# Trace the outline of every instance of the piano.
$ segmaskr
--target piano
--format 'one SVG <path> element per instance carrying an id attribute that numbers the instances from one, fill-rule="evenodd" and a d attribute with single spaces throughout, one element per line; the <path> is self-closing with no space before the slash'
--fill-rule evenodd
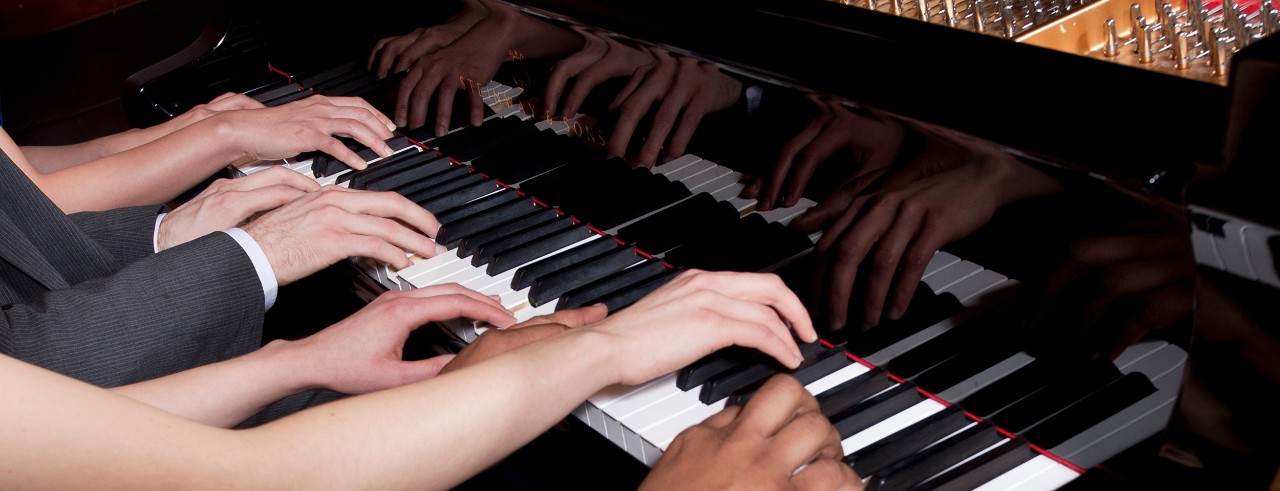
<path id="1" fill-rule="evenodd" d="M 874 489 L 1084 489 L 1197 484 L 1261 490 L 1276 476 L 1275 423 L 1228 378 L 1239 377 L 1260 393 L 1274 393 L 1275 328 L 1265 304 L 1276 297 L 1276 222 L 1257 194 L 1232 196 L 1240 175 L 1268 177 L 1265 128 L 1275 55 L 1267 10 L 1232 27 L 1261 34 L 1227 53 L 1200 55 L 1199 62 L 1234 53 L 1227 70 L 1210 66 L 1210 77 L 1186 76 L 1175 67 L 1115 62 L 1093 52 L 1065 53 L 1000 33 L 1007 2 L 923 2 L 927 22 L 894 13 L 903 2 L 869 2 L 860 7 L 820 1 L 671 3 L 527 1 L 509 5 L 547 27 L 590 32 L 628 47 L 713 67 L 738 91 L 733 105 L 706 115 L 684 152 L 649 168 L 632 166 L 657 109 L 644 114 L 624 156 L 611 156 L 602 147 L 624 119 L 612 103 L 626 77 L 596 86 L 572 117 L 548 120 L 536 115 L 553 59 L 510 59 L 492 76 L 472 84 L 485 101 L 485 124 L 472 128 L 455 116 L 445 137 L 425 128 L 402 128 L 392 145 L 399 153 L 354 172 L 320 154 L 240 168 L 241 174 L 280 164 L 329 184 L 401 192 L 440 216 L 446 253 L 401 270 L 354 259 L 357 277 L 373 292 L 456 282 L 496 296 L 521 319 L 563 308 L 602 302 L 621 309 L 685 268 L 769 271 L 783 276 L 824 326 L 831 301 L 822 282 L 838 255 L 817 248 L 831 231 L 800 232 L 792 223 L 857 180 L 858 162 L 890 154 L 888 169 L 924 169 L 977 190 L 942 208 L 979 215 L 931 254 L 904 314 L 865 330 L 859 324 L 871 265 L 863 264 L 847 306 L 853 320 L 823 331 L 821 343 L 805 346 L 806 363 L 794 373 L 819 400 L 843 439 L 846 461 Z M 247 56 L 216 49 L 133 89 L 129 113 L 140 124 L 167 117 L 226 90 L 242 91 L 272 105 L 314 93 L 363 96 L 387 112 L 399 80 L 371 77 L 360 57 L 377 37 L 362 33 L 345 38 L 347 51 L 281 50 L 269 39 L 230 45 Z M 763 379 L 783 369 L 751 352 L 729 349 L 638 387 L 610 387 L 572 413 L 576 420 L 642 464 L 653 465 L 676 434 L 725 406 L 744 402 Z M 795 206 L 772 209 L 739 195 L 751 176 L 768 175 L 785 145 L 836 110 L 858 124 L 832 129 L 843 145 L 828 154 Z M 1067 32 L 1093 25 L 1074 16 L 1096 10 L 1088 2 L 1025 3 L 1011 16 Z M 1173 55 L 1196 14 L 1179 5 L 1169 21 L 1173 35 L 1121 45 Z M 455 349 L 483 334 L 483 324 L 442 322 L 439 342 Z M 856 134 L 886 125 L 904 129 L 901 140 L 858 141 Z M 1036 27 L 1016 24 L 1015 35 Z"/>

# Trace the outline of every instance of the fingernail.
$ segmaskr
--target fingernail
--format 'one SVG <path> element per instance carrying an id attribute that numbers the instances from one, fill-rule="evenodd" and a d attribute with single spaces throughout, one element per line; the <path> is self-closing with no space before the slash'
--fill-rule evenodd
<path id="1" fill-rule="evenodd" d="M 356 170 L 362 170 L 366 169 L 368 165 L 367 162 L 362 161 L 357 163 L 355 167 L 352 167 Z"/>
<path id="2" fill-rule="evenodd" d="M 436 135 L 437 137 L 441 137 L 445 136 L 446 133 L 447 135 L 447 126 L 443 124 L 441 124 L 436 126 Z"/>
<path id="3" fill-rule="evenodd" d="M 500 296 L 498 295 L 487 295 L 487 297 L 492 299 L 496 301 L 498 301 L 500 300 Z"/>
<path id="4" fill-rule="evenodd" d="M 448 248 L 443 245 L 437 243 L 433 245 L 435 245 L 435 249 L 436 253 L 437 256 L 445 253 L 448 252 Z"/>
<path id="5" fill-rule="evenodd" d="M 888 318 L 896 320 L 902 316 L 901 308 L 894 307 L 889 310 L 888 314 Z"/>
<path id="6" fill-rule="evenodd" d="M 393 131 L 394 132 L 396 130 L 397 126 L 395 123 L 391 122 L 387 122 L 386 125 L 389 131 Z"/>

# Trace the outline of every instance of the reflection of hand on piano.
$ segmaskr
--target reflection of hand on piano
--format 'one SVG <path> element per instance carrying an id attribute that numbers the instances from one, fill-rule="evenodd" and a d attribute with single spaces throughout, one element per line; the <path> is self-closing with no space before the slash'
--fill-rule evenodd
<path id="1" fill-rule="evenodd" d="M 356 256 L 377 260 L 397 268 L 405 268 L 411 265 L 405 250 L 424 256 L 433 256 L 444 250 L 431 239 L 438 232 L 439 224 L 432 214 L 417 204 L 396 193 L 352 190 L 335 186 L 326 186 L 265 214 L 242 227 L 262 248 L 280 284 L 284 285 L 305 277 L 339 261 Z"/>
<path id="2" fill-rule="evenodd" d="M 527 321 L 505 328 L 488 330 L 466 346 L 441 370 L 441 374 L 475 364 L 520 347 L 561 333 L 573 328 L 600 321 L 606 316 L 607 310 L 602 304 L 574 309 L 563 310 L 542 316 L 537 316 Z"/>
<path id="3" fill-rule="evenodd" d="M 1031 326 L 1034 335 L 1048 351 L 1088 356 L 1099 355 L 1113 358 L 1152 330 L 1168 327 L 1191 317 L 1191 309 L 1197 274 L 1185 230 L 1176 227 L 1163 229 L 1138 225 L 1121 233 L 1076 240 L 1070 244 L 1068 262 L 1053 272 L 1039 296 L 1053 301 L 1046 305 L 1042 302 Z"/>
<path id="4" fill-rule="evenodd" d="M 668 51 L 654 47 L 645 48 L 656 62 L 652 68 L 635 72 L 631 83 L 618 95 L 610 107 L 617 112 L 617 120 L 605 149 L 612 155 L 627 156 L 628 147 L 641 120 L 656 106 L 656 111 L 638 154 L 630 160 L 633 164 L 651 167 L 658 163 L 660 150 L 663 162 L 681 156 L 701 121 L 706 115 L 728 109 L 734 105 L 742 95 L 742 85 L 740 81 L 721 72 L 718 66 L 687 57 L 675 57 Z M 642 81 L 635 85 L 636 78 Z"/>
<path id="5" fill-rule="evenodd" d="M 157 234 L 157 250 L 164 250 L 210 233 L 239 226 L 256 214 L 277 208 L 319 188 L 318 184 L 302 175 L 282 167 L 274 167 L 241 179 L 218 179 L 205 188 L 201 193 L 169 212 L 161 222 Z"/>
<path id="6" fill-rule="evenodd" d="M 362 394 L 434 377 L 453 356 L 439 356 L 417 361 L 402 360 L 402 350 L 409 333 L 428 322 L 460 318 L 482 320 L 497 326 L 510 326 L 514 321 L 513 317 L 494 300 L 455 284 L 448 284 L 401 292 L 386 292 L 351 316 L 309 337 L 296 341 L 276 341 L 298 353 L 296 357 L 301 364 L 297 371 L 313 382 L 309 385 L 322 387 L 346 394 Z M 271 344 L 263 349 L 273 349 Z"/>
<path id="7" fill-rule="evenodd" d="M 802 131 L 782 146 L 779 157 L 768 179 L 755 178 L 742 196 L 755 199 L 759 192 L 758 209 L 766 211 L 779 207 L 792 207 L 801 199 L 816 169 L 839 150 L 847 148 L 854 153 L 857 167 L 852 173 L 859 175 L 889 166 L 897 156 L 904 132 L 901 123 L 874 115 L 866 115 L 855 112 L 837 100 L 809 96 L 819 110 L 819 115 Z"/>
<path id="8" fill-rule="evenodd" d="M 623 96 L 636 88 L 642 79 L 638 76 L 652 67 L 655 61 L 648 51 L 626 45 L 611 37 L 584 28 L 576 30 L 583 36 L 585 43 L 581 50 L 557 62 L 550 72 L 542 98 L 542 119 L 557 119 L 566 120 L 574 117 L 590 92 L 609 79 L 621 77 L 631 77 L 626 87 L 619 93 L 618 98 Z M 573 79 L 572 87 L 564 96 L 563 105 L 559 102 L 569 79 Z M 617 109 L 615 103 L 611 109 Z"/>
<path id="9" fill-rule="evenodd" d="M 488 10 L 477 0 L 468 0 L 463 2 L 462 11 L 450 18 L 446 24 L 416 29 L 408 34 L 383 38 L 376 42 L 367 62 L 367 69 L 376 74 L 379 79 L 386 78 L 388 75 L 408 70 L 418 58 L 435 52 L 449 45 L 464 34 L 488 14 Z"/>
<path id="10" fill-rule="evenodd" d="M 798 229 L 809 232 L 826 229 L 816 248 L 824 265 L 815 272 L 815 288 L 826 297 L 830 325 L 836 329 L 846 325 L 848 305 L 861 264 L 869 258 L 863 303 L 863 328 L 878 325 L 884 312 L 889 319 L 901 318 L 930 260 L 941 246 L 979 230 L 1000 206 L 1029 196 L 1053 193 L 1057 183 L 994 147 L 932 135 L 922 153 L 899 165 L 853 178 L 834 195 L 793 222 Z"/>
<path id="11" fill-rule="evenodd" d="M 641 489 L 669 490 L 674 489 L 861 489 L 861 483 L 848 465 L 840 461 L 843 455 L 839 435 L 822 413 L 817 400 L 791 376 L 774 376 L 765 383 L 744 407 L 732 405 L 678 435 L 643 482 Z"/>

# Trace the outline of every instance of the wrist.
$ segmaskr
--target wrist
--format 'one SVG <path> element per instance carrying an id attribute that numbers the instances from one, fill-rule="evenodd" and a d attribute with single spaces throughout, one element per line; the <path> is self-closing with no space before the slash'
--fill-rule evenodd
<path id="1" fill-rule="evenodd" d="M 276 374 L 276 383 L 282 392 L 290 394 L 326 387 L 321 381 L 323 377 L 318 375 L 323 367 L 315 367 L 311 366 L 315 361 L 306 353 L 304 340 L 294 341 L 277 339 L 269 342 L 253 353 L 262 355 L 263 359 L 269 366 L 265 373 Z"/>

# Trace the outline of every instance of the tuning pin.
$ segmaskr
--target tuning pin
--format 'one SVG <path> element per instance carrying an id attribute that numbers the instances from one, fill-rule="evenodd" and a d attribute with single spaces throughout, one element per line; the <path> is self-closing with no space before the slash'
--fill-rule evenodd
<path id="1" fill-rule="evenodd" d="M 1031 8 L 1034 25 L 1041 25 L 1045 20 L 1045 14 L 1044 7 L 1041 0 L 1031 0 Z"/>
<path id="2" fill-rule="evenodd" d="M 1199 13 L 1204 9 L 1203 0 L 1187 0 L 1187 8 L 1188 20 L 1190 25 L 1199 25 L 1203 17 L 1198 17 Z"/>
<path id="3" fill-rule="evenodd" d="M 1132 3 L 1130 7 L 1129 13 L 1131 28 L 1131 40 L 1136 42 L 1141 34 L 1143 26 L 1142 20 L 1143 18 L 1140 5 L 1137 3 Z"/>
<path id="4" fill-rule="evenodd" d="M 1104 24 L 1105 26 L 1105 42 L 1103 52 L 1104 56 L 1110 57 L 1114 57 L 1118 55 L 1119 45 L 1114 18 L 1107 18 Z"/>
<path id="5" fill-rule="evenodd" d="M 1143 26 L 1142 34 L 1139 38 L 1138 51 L 1139 63 L 1148 64 L 1153 61 L 1153 39 L 1155 35 L 1156 26 Z"/>
<path id="6" fill-rule="evenodd" d="M 1219 77 L 1226 77 L 1228 68 L 1228 55 L 1231 49 L 1228 39 L 1219 39 L 1215 42 L 1216 48 L 1213 52 L 1211 63 L 1212 63 L 1213 75 Z"/>
<path id="7" fill-rule="evenodd" d="M 917 0 L 917 5 L 918 13 L 920 20 L 928 22 L 930 14 L 927 4 L 927 0 Z"/>
<path id="8" fill-rule="evenodd" d="M 902 16 L 904 12 L 903 0 L 891 0 L 891 8 L 894 15 L 898 16 Z"/>
<path id="9" fill-rule="evenodd" d="M 867 0 L 867 3 L 868 9 L 875 11 L 879 9 L 878 8 L 877 0 Z"/>
<path id="10" fill-rule="evenodd" d="M 1267 36 L 1280 31 L 1280 11 L 1273 9 L 1266 10 L 1263 18 L 1264 31 Z"/>
<path id="11" fill-rule="evenodd" d="M 943 2 L 945 13 L 945 22 L 950 27 L 956 27 L 958 22 L 956 17 L 954 0 L 943 0 Z"/>
<path id="12" fill-rule="evenodd" d="M 1016 20 L 1012 8 L 1006 4 L 1002 9 L 1002 20 L 1006 38 L 1013 38 L 1016 31 Z"/>
<path id="13" fill-rule="evenodd" d="M 1188 34 L 1185 32 L 1177 32 L 1176 42 L 1173 45 L 1175 68 L 1179 70 L 1184 70 L 1189 68 L 1191 60 L 1188 41 Z"/>
<path id="14" fill-rule="evenodd" d="M 979 33 L 985 33 L 986 31 L 985 18 L 982 11 L 983 0 L 972 0 L 970 4 L 971 6 L 971 12 L 975 31 Z"/>
<path id="15" fill-rule="evenodd" d="M 1162 6 L 1164 10 L 1162 14 L 1165 20 L 1162 24 L 1164 31 L 1164 37 L 1167 43 L 1173 44 L 1177 36 L 1178 30 L 1178 26 L 1176 16 L 1173 12 L 1170 4 L 1166 3 Z"/>
<path id="16" fill-rule="evenodd" d="M 1235 38 L 1235 44 L 1236 50 L 1242 49 L 1250 43 L 1251 39 L 1251 30 L 1248 25 L 1246 13 L 1242 12 L 1237 14 L 1237 20 L 1235 24 L 1235 29 L 1232 33 Z"/>

